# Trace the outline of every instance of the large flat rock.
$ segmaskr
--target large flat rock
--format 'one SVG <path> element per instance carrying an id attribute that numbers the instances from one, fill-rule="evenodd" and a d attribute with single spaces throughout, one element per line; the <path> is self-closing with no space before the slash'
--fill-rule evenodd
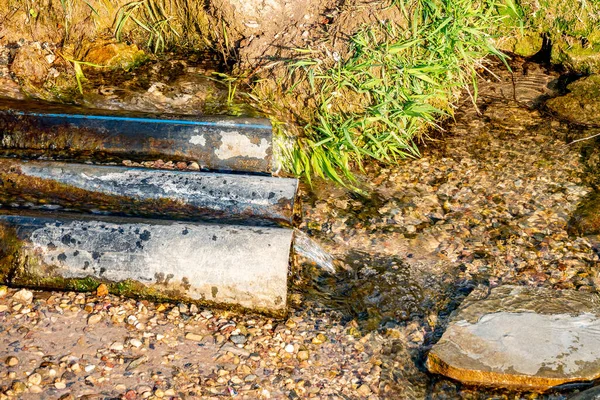
<path id="1" fill-rule="evenodd" d="M 566 383 L 595 380 L 600 377 L 600 297 L 596 294 L 514 286 L 503 286 L 492 289 L 483 299 L 480 292 L 469 295 L 452 319 L 447 330 L 428 355 L 427 366 L 431 372 L 438 373 L 468 384 L 508 387 L 542 391 Z"/>
<path id="2" fill-rule="evenodd" d="M 36 215 L 0 215 L 0 280 L 16 285 L 45 288 L 90 290 L 103 281 L 116 293 L 184 301 L 194 301 L 230 304 L 272 313 L 282 313 L 286 307 L 288 266 L 293 233 L 292 229 L 195 223 L 124 218 L 91 217 L 64 214 L 56 215 L 47 213 Z"/>

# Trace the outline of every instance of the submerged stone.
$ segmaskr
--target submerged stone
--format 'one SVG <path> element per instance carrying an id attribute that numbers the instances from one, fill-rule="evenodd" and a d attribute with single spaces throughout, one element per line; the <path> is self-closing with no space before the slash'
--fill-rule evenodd
<path id="1" fill-rule="evenodd" d="M 596 125 L 600 124 L 600 75 L 591 75 L 591 76 L 580 79 L 570 84 L 567 89 L 571 92 L 565 95 L 551 99 L 547 102 L 548 108 L 562 118 L 575 123 L 581 124 Z"/>
<path id="2" fill-rule="evenodd" d="M 473 293 L 466 299 L 452 319 L 448 328 L 438 343 L 433 347 L 428 356 L 427 367 L 431 372 L 442 374 L 467 384 L 506 387 L 542 391 L 567 383 L 591 381 L 600 377 L 600 308 L 600 298 L 597 294 L 513 286 L 503 286 L 492 289 L 488 294 Z"/>
<path id="3" fill-rule="evenodd" d="M 583 201 L 580 204 L 573 214 L 569 221 L 568 229 L 571 234 L 579 235 L 583 236 L 600 234 L 600 193 L 594 192 Z"/>

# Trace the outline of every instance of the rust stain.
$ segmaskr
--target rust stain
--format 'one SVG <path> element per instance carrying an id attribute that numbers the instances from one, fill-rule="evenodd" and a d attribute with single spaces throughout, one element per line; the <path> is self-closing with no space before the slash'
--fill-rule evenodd
<path id="1" fill-rule="evenodd" d="M 591 381 L 600 377 L 596 376 L 588 378 L 583 377 L 563 378 L 556 378 L 522 375 L 489 371 L 471 370 L 455 367 L 448 364 L 441 359 L 434 353 L 430 352 L 426 362 L 426 366 L 430 372 L 443 375 L 467 384 L 509 388 L 514 389 L 521 389 L 542 391 L 546 391 L 554 387 L 567 383 Z"/>

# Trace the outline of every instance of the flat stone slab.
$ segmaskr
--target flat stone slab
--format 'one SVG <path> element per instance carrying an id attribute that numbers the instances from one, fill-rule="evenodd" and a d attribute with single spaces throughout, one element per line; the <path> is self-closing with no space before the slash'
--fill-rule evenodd
<path id="1" fill-rule="evenodd" d="M 2 247 L 0 254 L 0 280 L 15 285 L 46 288 L 91 290 L 101 282 L 107 283 L 112 292 L 145 297 L 230 304 L 276 314 L 284 312 L 286 306 L 288 266 L 293 233 L 292 229 L 147 220 L 65 215 L 0 215 L 0 240 Z"/>
<path id="2" fill-rule="evenodd" d="M 208 221 L 212 220 L 248 224 L 280 223 L 291 224 L 298 181 L 294 179 L 264 176 L 132 168 L 117 166 L 103 166 L 69 163 L 0 159 L 0 206 L 39 209 L 62 209 L 74 211 L 132 216 L 171 218 Z"/>
<path id="3" fill-rule="evenodd" d="M 175 161 L 196 161 L 202 169 L 212 170 L 272 173 L 272 127 L 268 119 L 226 117 L 200 117 L 101 110 L 39 102 L 7 100 L 0 99 L 0 154 L 34 158 L 41 156 L 65 160 L 97 159 L 118 161 L 124 159 L 142 161 L 161 159 Z"/>
<path id="4" fill-rule="evenodd" d="M 573 291 L 565 291 L 515 286 L 501 286 L 491 290 L 489 294 L 473 293 L 465 300 L 451 320 L 449 326 L 438 343 L 434 345 L 428 356 L 427 367 L 432 373 L 438 373 L 468 384 L 507 387 L 542 391 L 567 383 L 588 381 L 600 378 L 600 297 L 596 294 Z"/>

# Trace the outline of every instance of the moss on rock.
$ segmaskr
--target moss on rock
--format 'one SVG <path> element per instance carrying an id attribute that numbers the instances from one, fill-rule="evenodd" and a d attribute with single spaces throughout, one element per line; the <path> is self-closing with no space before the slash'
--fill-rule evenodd
<path id="1" fill-rule="evenodd" d="M 565 95 L 551 99 L 546 103 L 547 107 L 561 118 L 578 124 L 591 125 L 596 125 L 600 124 L 600 75 L 592 75 L 571 83 L 567 88 L 571 92 Z"/>

